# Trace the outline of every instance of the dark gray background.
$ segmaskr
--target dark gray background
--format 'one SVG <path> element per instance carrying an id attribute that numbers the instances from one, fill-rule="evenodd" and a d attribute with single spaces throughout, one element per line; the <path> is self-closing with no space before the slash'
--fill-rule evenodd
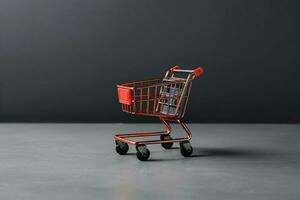
<path id="1" fill-rule="evenodd" d="M 117 101 L 115 85 L 118 83 L 160 76 L 172 65 L 194 66 L 206 64 L 205 75 L 194 83 L 187 117 L 187 121 L 200 122 L 267 122 L 300 123 L 300 99 L 299 24 L 299 1 L 278 1 L 272 0 L 241 1 L 237 0 L 219 1 L 209 0 L 193 1 L 99 0 L 74 0 L 70 1 L 54 0 L 1 0 L 0 5 L 0 121 L 83 122 L 114 122 L 137 121 L 130 116 L 121 112 Z"/>

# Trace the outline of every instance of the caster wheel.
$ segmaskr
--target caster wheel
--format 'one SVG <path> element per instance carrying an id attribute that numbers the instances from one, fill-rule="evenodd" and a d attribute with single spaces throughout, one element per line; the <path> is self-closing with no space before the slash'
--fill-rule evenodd
<path id="1" fill-rule="evenodd" d="M 190 157 L 192 155 L 193 149 L 190 143 L 191 142 L 186 141 L 188 142 L 181 142 L 180 145 L 180 149 L 182 156 L 186 157 Z"/>
<path id="2" fill-rule="evenodd" d="M 138 159 L 141 161 L 147 161 L 150 155 L 150 151 L 147 149 L 146 145 L 140 145 L 136 147 L 137 153 L 137 155 L 136 153 Z"/>
<path id="3" fill-rule="evenodd" d="M 116 152 L 121 155 L 124 155 L 128 152 L 129 148 L 128 144 L 117 140 L 115 141 L 116 145 Z"/>
<path id="4" fill-rule="evenodd" d="M 162 147 L 165 149 L 171 149 L 174 143 L 173 142 L 169 142 L 167 143 L 161 143 Z M 167 140 L 172 139 L 171 136 L 167 135 L 161 135 L 160 138 L 162 140 Z"/>

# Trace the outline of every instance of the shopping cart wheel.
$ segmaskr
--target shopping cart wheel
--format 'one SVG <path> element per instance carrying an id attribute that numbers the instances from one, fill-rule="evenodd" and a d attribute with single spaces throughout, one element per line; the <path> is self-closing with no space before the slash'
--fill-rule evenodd
<path id="1" fill-rule="evenodd" d="M 161 143 L 162 147 L 165 149 L 171 149 L 173 145 L 173 142 L 169 142 L 167 143 Z M 168 135 L 161 135 L 160 138 L 162 140 L 168 140 L 172 139 L 172 137 Z"/>
<path id="2" fill-rule="evenodd" d="M 147 149 L 146 145 L 138 145 L 137 147 L 136 145 L 137 154 L 137 158 L 141 161 L 147 161 L 150 155 L 150 151 Z"/>
<path id="3" fill-rule="evenodd" d="M 180 144 L 180 148 L 182 156 L 186 157 L 190 157 L 193 151 L 193 149 L 189 141 L 184 141 L 186 142 L 181 142 Z"/>
<path id="4" fill-rule="evenodd" d="M 116 140 L 115 142 L 116 144 L 116 152 L 121 155 L 125 155 L 128 151 L 129 149 L 129 145 L 126 143 Z"/>

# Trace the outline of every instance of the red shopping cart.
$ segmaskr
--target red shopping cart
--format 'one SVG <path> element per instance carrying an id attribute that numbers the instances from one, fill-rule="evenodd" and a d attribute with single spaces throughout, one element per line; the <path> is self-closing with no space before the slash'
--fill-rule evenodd
<path id="1" fill-rule="evenodd" d="M 191 156 L 193 149 L 189 141 L 191 140 L 192 135 L 186 124 L 181 121 L 184 116 L 189 98 L 193 79 L 203 74 L 203 70 L 200 66 L 193 70 L 188 70 L 182 69 L 177 65 L 167 71 L 164 78 L 160 78 L 133 82 L 117 85 L 118 97 L 120 103 L 123 111 L 132 114 L 137 115 L 158 117 L 165 127 L 165 131 L 155 132 L 137 133 L 119 134 L 114 136 L 117 154 L 124 155 L 128 152 L 129 148 L 128 144 L 135 145 L 137 152 L 137 158 L 142 161 L 148 160 L 150 153 L 146 146 L 148 144 L 161 144 L 163 148 L 168 149 L 172 147 L 174 142 L 179 142 L 181 154 L 185 157 Z M 172 138 L 170 135 L 172 129 L 168 122 L 175 122 L 180 124 L 186 134 L 186 137 L 178 138 Z M 159 136 L 160 140 L 150 140 L 136 141 L 129 139 L 135 137 L 148 137 L 150 136 Z"/>

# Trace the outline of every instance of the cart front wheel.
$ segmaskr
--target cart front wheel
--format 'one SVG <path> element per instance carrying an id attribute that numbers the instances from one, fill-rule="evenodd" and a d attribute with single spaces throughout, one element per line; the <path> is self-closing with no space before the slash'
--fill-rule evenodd
<path id="1" fill-rule="evenodd" d="M 129 148 L 128 144 L 117 140 L 115 141 L 116 145 L 116 152 L 121 155 L 124 155 L 128 152 Z"/>
<path id="2" fill-rule="evenodd" d="M 150 151 L 147 149 L 146 145 L 140 145 L 136 147 L 137 153 L 137 155 L 136 153 L 138 159 L 141 161 L 147 161 L 150 155 Z"/>
<path id="3" fill-rule="evenodd" d="M 166 143 L 161 143 L 162 147 L 165 149 L 171 149 L 174 143 L 172 142 L 168 142 Z M 160 138 L 162 140 L 169 140 L 173 138 L 169 135 L 161 135 Z"/>
<path id="4" fill-rule="evenodd" d="M 180 145 L 180 149 L 182 156 L 186 157 L 190 157 L 192 155 L 193 151 L 193 149 L 189 141 L 185 141 L 187 142 L 181 142 Z"/>

